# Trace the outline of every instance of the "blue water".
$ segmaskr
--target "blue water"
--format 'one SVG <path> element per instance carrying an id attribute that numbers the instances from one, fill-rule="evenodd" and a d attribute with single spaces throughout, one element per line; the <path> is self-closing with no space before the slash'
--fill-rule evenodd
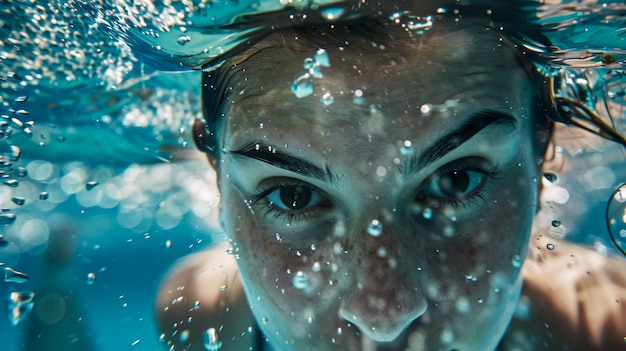
<path id="1" fill-rule="evenodd" d="M 200 66 L 211 59 L 213 63 L 244 39 L 262 31 L 265 24 L 283 18 L 282 26 L 291 23 L 287 16 L 259 16 L 258 21 L 242 21 L 239 15 L 284 10 L 280 1 L 213 1 L 211 6 L 190 8 L 176 2 L 168 8 L 158 2 L 153 9 L 125 3 L 137 10 L 136 16 L 107 0 L 96 6 L 90 2 L 39 1 L 35 3 L 1 2 L 0 7 L 0 113 L 9 125 L 0 127 L 4 137 L 0 143 L 3 161 L 18 147 L 21 155 L 10 160 L 13 166 L 6 168 L 7 179 L 19 182 L 17 187 L 6 185 L 0 189 L 0 203 L 5 213 L 16 215 L 15 223 L 3 225 L 0 262 L 30 276 L 26 282 L 0 282 L 0 301 L 14 291 L 33 291 L 38 298 L 67 295 L 64 312 L 79 324 L 82 335 L 66 335 L 51 324 L 56 315 L 46 316 L 37 306 L 15 327 L 5 318 L 0 318 L 0 350 L 21 350 L 25 340 L 41 334 L 85 340 L 97 350 L 161 350 L 155 325 L 153 304 L 161 278 L 177 259 L 206 247 L 222 237 L 216 224 L 217 196 L 205 161 L 194 150 L 188 132 L 193 118 L 200 118 Z M 571 142 L 570 131 L 564 128 L 560 156 L 565 167 L 556 167 L 557 183 L 546 185 L 551 194 L 538 218 L 539 224 L 572 241 L 588 244 L 601 251 L 616 252 L 608 236 L 604 213 L 607 202 L 618 185 L 626 181 L 624 154 L 618 145 L 597 139 L 591 144 Z M 624 70 L 626 18 L 622 1 L 587 2 L 563 1 L 561 6 L 532 7 L 539 24 L 557 47 L 541 48 L 545 61 L 573 67 L 601 66 L 603 58 L 611 54 L 615 62 L 597 69 L 601 78 L 613 73 L 605 82 L 613 121 L 623 134 L 625 127 Z M 358 17 L 359 11 L 342 7 L 339 1 L 295 1 L 284 13 L 315 13 L 310 4 L 321 4 L 323 21 L 332 16 Z M 64 259 L 53 259 L 55 239 L 70 249 Z M 554 218 L 564 223 L 557 229 L 549 229 Z"/>

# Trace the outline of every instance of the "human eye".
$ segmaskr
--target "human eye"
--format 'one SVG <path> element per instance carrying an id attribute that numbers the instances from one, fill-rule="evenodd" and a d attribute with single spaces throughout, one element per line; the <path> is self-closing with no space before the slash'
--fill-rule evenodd
<path id="1" fill-rule="evenodd" d="M 253 196 L 255 204 L 259 204 L 263 207 L 266 217 L 270 216 L 275 219 L 286 219 L 288 223 L 296 222 L 309 216 L 320 213 L 331 206 L 330 200 L 323 192 L 316 187 L 306 182 L 300 180 L 288 178 L 280 178 L 278 179 L 271 179 L 263 182 L 257 195 Z"/>
<path id="2" fill-rule="evenodd" d="M 485 198 L 485 191 L 490 180 L 498 174 L 496 167 L 489 166 L 487 161 L 480 159 L 470 159 L 457 160 L 444 166 L 438 170 L 428 178 L 417 196 L 418 200 L 438 203 L 444 205 L 450 205 L 454 206 L 470 204 Z"/>

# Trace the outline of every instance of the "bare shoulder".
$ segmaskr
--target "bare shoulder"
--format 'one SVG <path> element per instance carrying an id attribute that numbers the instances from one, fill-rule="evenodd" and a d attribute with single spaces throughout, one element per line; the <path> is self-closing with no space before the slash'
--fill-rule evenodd
<path id="1" fill-rule="evenodd" d="M 533 325 L 533 336 L 539 336 L 541 346 L 551 350 L 626 350 L 626 262 L 622 256 L 607 256 L 585 247 L 544 237 L 537 237 L 532 240 L 528 257 L 522 269 L 524 280 L 522 302 L 527 301 L 533 316 L 524 321 L 514 320 L 512 328 Z"/>
<path id="2" fill-rule="evenodd" d="M 226 252 L 228 246 L 220 245 L 208 250 L 188 256 L 182 259 L 166 273 L 159 289 L 156 304 L 156 314 L 163 341 L 172 350 L 207 350 L 204 345 L 205 335 L 212 327 L 222 343 L 222 351 L 247 349 L 255 343 L 257 338 L 254 320 L 249 310 L 237 269 L 235 258 Z"/>

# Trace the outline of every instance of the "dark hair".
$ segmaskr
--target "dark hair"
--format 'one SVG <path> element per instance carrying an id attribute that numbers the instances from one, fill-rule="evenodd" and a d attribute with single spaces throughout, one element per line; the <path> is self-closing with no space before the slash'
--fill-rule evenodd
<path id="1" fill-rule="evenodd" d="M 533 20 L 515 13 L 523 10 L 527 14 L 535 12 L 528 8 L 529 1 L 520 0 L 513 2 L 519 6 L 505 6 L 497 9 L 475 4 L 465 6 L 437 15 L 435 19 L 436 23 L 453 21 L 486 26 L 500 32 L 514 50 L 519 52 L 520 65 L 525 68 L 535 87 L 535 102 L 533 114 L 535 129 L 536 144 L 544 148 L 551 135 L 554 122 L 574 125 L 593 132 L 602 137 L 626 145 L 626 140 L 608 123 L 604 122 L 584 100 L 585 88 L 575 89 L 563 83 L 563 76 L 569 72 L 542 69 L 550 64 L 550 43 L 542 33 L 543 28 Z M 208 153 L 215 159 L 219 150 L 217 132 L 220 128 L 219 123 L 224 116 L 224 100 L 227 96 L 234 78 L 244 69 L 242 64 L 252 57 L 276 47 L 287 47 L 294 51 L 310 51 L 329 44 L 348 45 L 364 52 L 373 51 L 372 42 L 382 44 L 391 49 L 394 45 L 394 31 L 399 26 L 393 26 L 389 18 L 379 12 L 376 16 L 360 18 L 340 23 L 295 24 L 285 28 L 274 28 L 254 36 L 216 62 L 207 63 L 203 68 L 202 94 L 204 122 L 194 124 L 194 139 L 199 149 Z M 419 18 L 405 11 L 393 14 L 408 20 Z M 532 50 L 527 48 L 544 48 L 545 50 Z M 428 11 L 420 7 L 420 12 Z M 276 65 L 273 61 L 267 65 Z M 301 40 L 292 40 L 296 37 Z"/>

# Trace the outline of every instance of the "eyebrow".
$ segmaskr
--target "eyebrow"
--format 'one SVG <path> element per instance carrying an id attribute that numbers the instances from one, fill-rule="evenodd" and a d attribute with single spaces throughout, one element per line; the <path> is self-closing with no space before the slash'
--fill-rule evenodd
<path id="1" fill-rule="evenodd" d="M 486 128 L 497 126 L 502 128 L 505 132 L 512 133 L 517 127 L 518 121 L 508 114 L 492 110 L 483 110 L 474 114 L 458 128 L 440 138 L 431 146 L 418 155 L 414 155 L 406 162 L 402 168 L 402 172 L 405 179 L 425 168 L 459 147 Z"/>
<path id="2" fill-rule="evenodd" d="M 234 157 L 243 157 L 261 161 L 273 166 L 277 167 L 328 183 L 333 183 L 338 185 L 340 177 L 326 163 L 325 167 L 321 167 L 313 163 L 295 156 L 283 151 L 279 151 L 269 145 L 259 142 L 251 142 L 236 150 L 226 152 Z"/>

